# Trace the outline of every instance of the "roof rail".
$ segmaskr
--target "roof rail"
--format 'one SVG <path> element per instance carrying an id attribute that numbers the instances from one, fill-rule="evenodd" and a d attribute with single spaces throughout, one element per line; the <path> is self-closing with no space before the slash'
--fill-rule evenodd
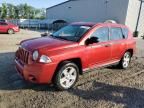
<path id="1" fill-rule="evenodd" d="M 116 24 L 117 22 L 114 20 L 107 20 L 103 23 L 112 23 Z"/>

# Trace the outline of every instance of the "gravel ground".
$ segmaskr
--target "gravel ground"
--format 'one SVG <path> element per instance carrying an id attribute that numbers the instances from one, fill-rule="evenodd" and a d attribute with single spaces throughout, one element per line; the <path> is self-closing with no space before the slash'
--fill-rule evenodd
<path id="1" fill-rule="evenodd" d="M 133 58 L 131 65 L 127 70 L 118 69 L 114 66 L 109 67 L 105 68 L 100 68 L 92 71 L 81 76 L 78 82 L 74 88 L 67 91 L 56 91 L 52 85 L 37 85 L 26 82 L 22 80 L 16 72 L 14 68 L 14 53 L 17 49 L 17 45 L 21 40 L 34 37 L 40 37 L 40 32 L 24 30 L 20 30 L 22 31 L 13 35 L 4 34 L 0 34 L 0 108 L 95 108 L 143 108 L 144 106 L 144 47 L 144 40 L 140 39 L 137 39 L 137 49 L 138 49 L 136 54 Z"/>

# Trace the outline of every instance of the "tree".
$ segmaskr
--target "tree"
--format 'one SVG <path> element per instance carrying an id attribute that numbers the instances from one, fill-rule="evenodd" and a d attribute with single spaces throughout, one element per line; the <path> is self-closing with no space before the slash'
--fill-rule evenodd
<path id="1" fill-rule="evenodd" d="M 26 4 L 23 5 L 24 14 L 24 18 L 27 18 L 25 19 L 29 18 L 30 10 L 31 12 L 31 7 Z"/>
<path id="2" fill-rule="evenodd" d="M 17 10 L 16 10 L 19 17 L 20 18 L 24 18 L 24 9 L 23 4 L 19 4 L 18 6 L 17 4 Z"/>
<path id="3" fill-rule="evenodd" d="M 2 11 L 2 7 L 0 7 L 0 19 L 1 17 Z"/>
<path id="4" fill-rule="evenodd" d="M 30 19 L 34 19 L 35 17 L 35 8 L 30 6 L 28 8 L 28 18 Z"/>
<path id="5" fill-rule="evenodd" d="M 36 18 L 40 19 L 44 19 L 46 16 L 46 11 L 45 10 L 47 9 L 43 8 L 41 9 L 37 9 L 36 11 L 36 15 L 35 13 Z"/>
<path id="6" fill-rule="evenodd" d="M 4 3 L 3 3 L 1 8 L 0 6 L 0 14 L 1 18 L 6 19 L 4 18 L 17 19 L 21 18 L 28 19 L 33 19 L 38 18 L 36 19 L 41 19 L 45 18 L 45 9 L 37 9 L 33 7 L 26 4 L 27 3 L 23 4 L 20 4 L 16 6 L 16 5 Z"/>
<path id="7" fill-rule="evenodd" d="M 15 6 L 11 4 L 7 4 L 8 14 L 8 18 L 12 18 L 11 19 L 15 17 Z"/>
<path id="8" fill-rule="evenodd" d="M 2 16 L 1 14 L 2 19 L 8 18 L 7 17 L 7 7 L 6 3 L 3 3 L 2 6 Z"/>
<path id="9" fill-rule="evenodd" d="M 14 11 L 14 17 L 15 19 L 19 19 L 20 18 L 19 13 L 20 15 L 19 8 L 15 6 L 14 9 L 15 13 Z"/>

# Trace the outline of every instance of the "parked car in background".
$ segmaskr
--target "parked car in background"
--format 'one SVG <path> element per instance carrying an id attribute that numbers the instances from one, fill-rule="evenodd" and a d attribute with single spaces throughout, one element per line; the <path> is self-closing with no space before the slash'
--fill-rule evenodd
<path id="1" fill-rule="evenodd" d="M 16 32 L 20 32 L 18 31 L 20 30 L 18 26 L 11 23 L 5 22 L 0 22 L 0 33 L 4 33 L 13 34 Z"/>
<path id="2" fill-rule="evenodd" d="M 66 90 L 74 86 L 79 76 L 88 71 L 92 69 L 117 63 L 119 67 L 124 69 L 128 68 L 130 62 L 133 55 L 135 51 L 136 43 L 131 32 L 127 26 L 119 24 L 105 23 L 101 23 L 97 24 L 93 23 L 73 23 L 61 29 L 54 33 L 50 36 L 45 37 L 26 40 L 22 41 L 19 48 L 16 53 L 16 57 L 15 60 L 16 64 L 16 68 L 20 75 L 24 77 L 24 79 L 34 83 L 40 83 L 38 84 L 47 83 L 53 83 L 58 89 L 62 90 Z"/>

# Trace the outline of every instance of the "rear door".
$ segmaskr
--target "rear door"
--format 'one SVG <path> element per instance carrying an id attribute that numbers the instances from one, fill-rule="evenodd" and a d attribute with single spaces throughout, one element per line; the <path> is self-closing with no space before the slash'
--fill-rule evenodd
<path id="1" fill-rule="evenodd" d="M 7 32 L 8 28 L 9 27 L 7 23 L 3 22 L 0 22 L 0 32 Z"/>
<path id="2" fill-rule="evenodd" d="M 110 38 L 112 45 L 112 49 L 111 56 L 112 60 L 116 60 L 121 59 L 122 56 L 126 48 L 126 39 L 124 38 L 126 38 L 122 31 L 122 28 L 120 27 L 110 27 Z"/>

